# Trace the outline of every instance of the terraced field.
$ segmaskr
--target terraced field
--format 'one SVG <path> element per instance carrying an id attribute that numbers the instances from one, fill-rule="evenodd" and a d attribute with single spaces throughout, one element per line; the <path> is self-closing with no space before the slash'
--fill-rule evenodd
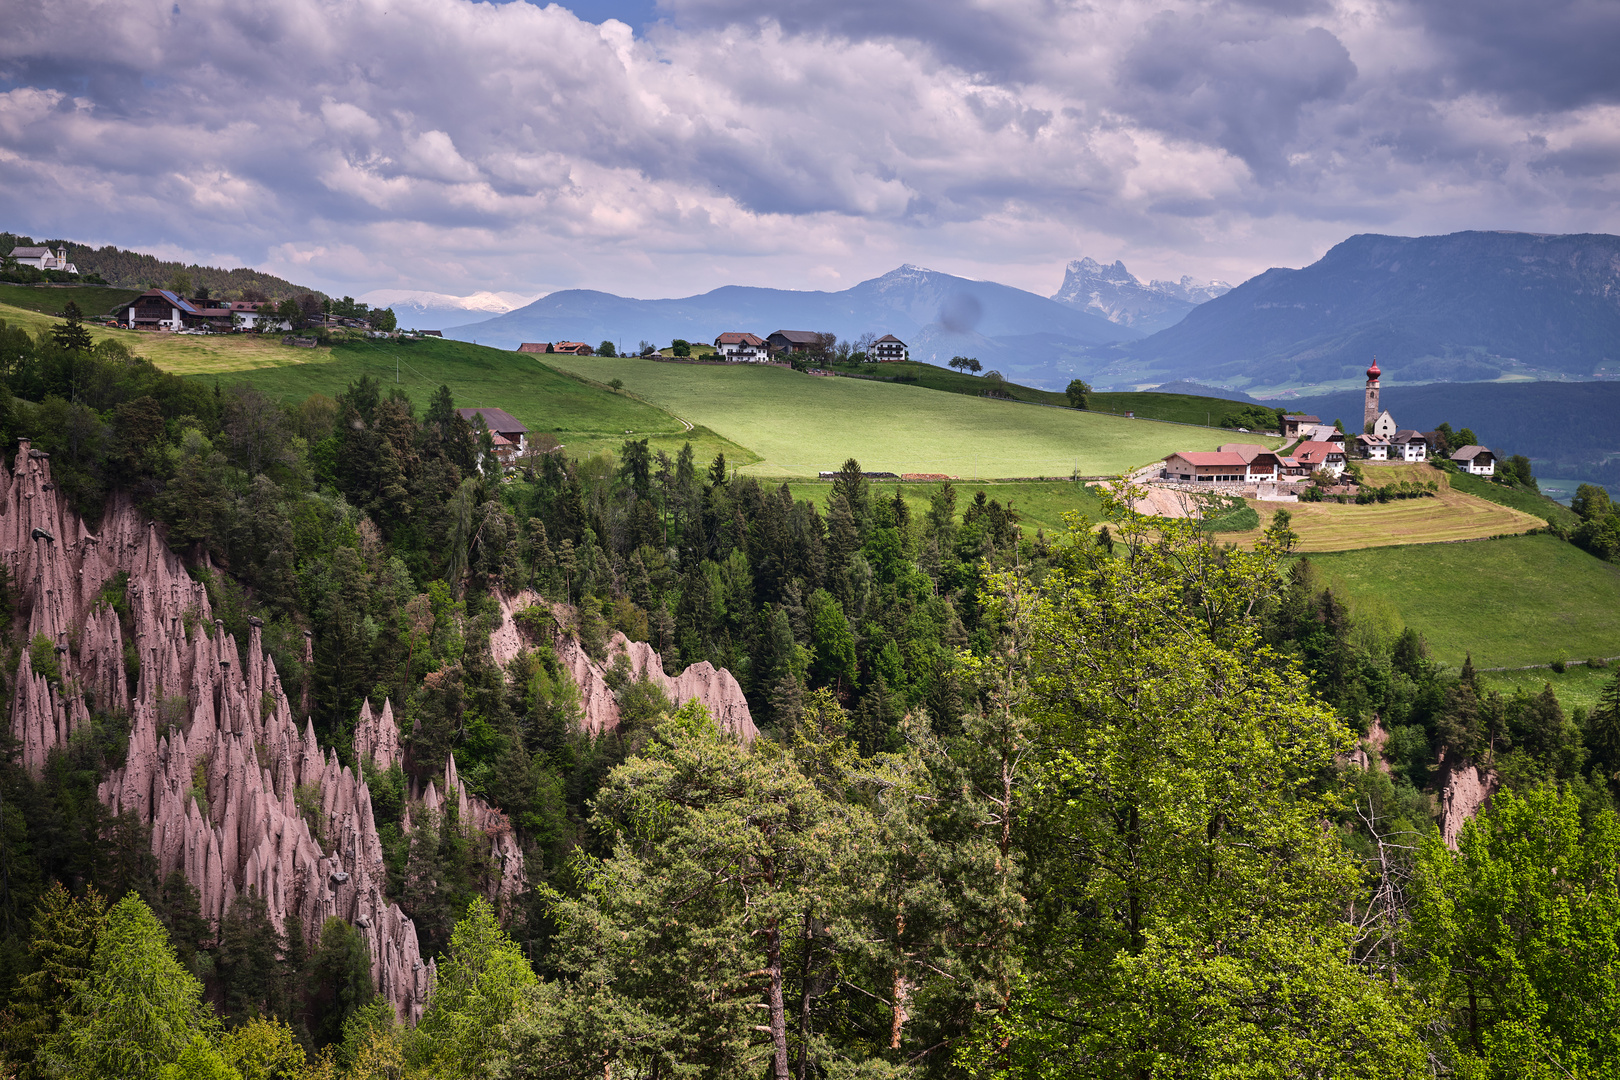
<path id="1" fill-rule="evenodd" d="M 1257 540 L 1279 507 L 1290 511 L 1293 528 L 1302 538 L 1297 550 L 1304 552 L 1330 552 L 1384 546 L 1454 542 L 1523 533 L 1546 525 L 1544 518 L 1453 489 L 1446 473 L 1427 465 L 1403 464 L 1367 468 L 1367 484 L 1380 486 L 1405 481 L 1437 481 L 1441 486 L 1437 497 L 1358 505 L 1332 502 L 1287 504 L 1249 500 L 1261 517 L 1261 528 L 1224 537 L 1243 545 Z"/>

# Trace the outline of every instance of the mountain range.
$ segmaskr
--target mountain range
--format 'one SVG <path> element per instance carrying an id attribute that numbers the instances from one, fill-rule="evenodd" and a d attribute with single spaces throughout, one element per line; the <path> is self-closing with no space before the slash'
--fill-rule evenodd
<path id="1" fill-rule="evenodd" d="M 1366 234 L 1345 239 L 1314 264 L 1301 269 L 1271 269 L 1191 311 L 1175 325 L 1090 360 L 1094 369 L 1129 368 L 1137 381 L 1184 378 L 1254 391 L 1355 380 L 1376 354 L 1389 383 L 1488 381 L 1506 374 L 1542 379 L 1620 376 L 1620 237 L 1602 234 L 1553 235 L 1501 232 L 1463 232 L 1414 238 Z"/>
<path id="2" fill-rule="evenodd" d="M 632 351 L 641 339 L 661 345 L 678 337 L 705 342 L 726 331 L 746 331 L 765 336 L 779 329 L 815 330 L 854 340 L 864 333 L 895 334 L 907 343 L 913 358 L 943 364 L 955 355 L 968 355 L 1010 377 L 1050 384 L 1057 378 L 1053 359 L 1081 354 L 1089 348 L 1143 337 L 1143 331 L 1111 321 L 1103 314 L 994 282 L 970 279 L 906 264 L 886 274 L 838 292 L 798 291 L 730 285 L 696 296 L 674 299 L 641 300 L 590 290 L 561 290 L 507 314 L 447 331 L 451 337 L 512 349 L 524 341 L 580 340 L 594 344 L 605 339 Z"/>
<path id="3" fill-rule="evenodd" d="M 1145 285 L 1129 272 L 1121 260 L 1107 267 L 1088 256 L 1068 263 L 1063 284 L 1051 299 L 1079 309 L 1100 314 L 1111 322 L 1150 334 L 1176 324 L 1197 306 L 1231 291 L 1232 286 L 1222 281 L 1202 282 L 1185 275 L 1177 282 L 1154 280 Z"/>
<path id="4" fill-rule="evenodd" d="M 466 296 L 458 296 L 439 292 L 378 289 L 366 293 L 358 299 L 375 308 L 387 307 L 393 310 L 401 328 L 424 330 L 442 330 L 504 314 L 531 302 L 531 298 L 513 293 L 480 292 Z"/>

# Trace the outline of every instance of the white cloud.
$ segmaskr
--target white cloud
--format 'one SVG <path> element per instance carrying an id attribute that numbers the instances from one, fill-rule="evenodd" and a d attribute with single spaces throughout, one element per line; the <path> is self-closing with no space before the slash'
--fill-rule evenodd
<path id="1" fill-rule="evenodd" d="M 1500 28 L 1453 3 L 1347 0 L 1294 3 L 1152 0 L 1088 6 L 1063 0 L 776 0 L 665 0 L 673 19 L 636 38 L 623 22 L 585 23 L 562 7 L 442 0 L 119 0 L 107 0 L 91 37 L 62 5 L 8 4 L 1 53 L 0 190 L 9 228 L 137 247 L 230 254 L 334 292 L 392 289 L 527 294 L 575 284 L 640 295 L 677 295 L 731 282 L 813 288 L 854 281 L 909 261 L 1051 292 L 1071 256 L 1124 257 L 1140 275 L 1242 278 L 1271 265 L 1300 265 L 1352 231 L 1433 232 L 1465 227 L 1608 231 L 1615 228 L 1616 105 L 1590 42 L 1579 41 L 1572 70 L 1555 71 L 1556 45 L 1565 38 L 1613 36 L 1611 22 L 1560 0 L 1548 25 L 1524 30 L 1535 47 L 1492 84 L 1489 63 L 1506 49 Z"/>

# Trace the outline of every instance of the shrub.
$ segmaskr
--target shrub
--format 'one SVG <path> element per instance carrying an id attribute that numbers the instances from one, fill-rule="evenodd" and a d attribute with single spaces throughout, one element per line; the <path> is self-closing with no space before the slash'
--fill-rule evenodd
<path id="1" fill-rule="evenodd" d="M 60 687 L 61 683 L 60 666 L 54 642 L 44 633 L 35 634 L 29 645 L 29 653 L 31 669 L 35 675 L 43 677 L 54 686 Z"/>
<path id="2" fill-rule="evenodd" d="M 1608 667 L 1608 661 L 1600 657 L 1593 657 L 1586 660 L 1586 665 L 1589 669 L 1600 670 L 1604 669 Z"/>
<path id="3" fill-rule="evenodd" d="M 1553 661 L 1550 665 L 1551 670 L 1559 674 L 1565 673 L 1566 669 L 1566 662 L 1562 659 L 1558 659 Z"/>

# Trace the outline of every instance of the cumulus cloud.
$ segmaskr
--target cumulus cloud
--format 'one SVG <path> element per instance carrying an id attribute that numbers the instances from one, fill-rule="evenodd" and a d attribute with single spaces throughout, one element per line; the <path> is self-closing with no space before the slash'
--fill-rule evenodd
<path id="1" fill-rule="evenodd" d="M 434 0 L 103 0 L 88 36 L 82 7 L 0 0 L 0 206 L 9 229 L 140 247 L 231 254 L 330 290 L 535 291 L 578 285 L 649 295 L 672 295 L 733 282 L 828 288 L 911 261 L 1051 292 L 1069 257 L 1125 257 L 1139 274 L 1241 278 L 1272 265 L 1300 265 L 1351 232 L 1504 228 L 1613 230 L 1618 86 L 1605 70 L 1620 28 L 1607 0 L 1553 0 L 1538 9 L 1504 0 L 1020 0 L 751 0 L 659 0 L 659 19 L 638 32 L 619 20 L 589 21 L 558 5 Z"/>

